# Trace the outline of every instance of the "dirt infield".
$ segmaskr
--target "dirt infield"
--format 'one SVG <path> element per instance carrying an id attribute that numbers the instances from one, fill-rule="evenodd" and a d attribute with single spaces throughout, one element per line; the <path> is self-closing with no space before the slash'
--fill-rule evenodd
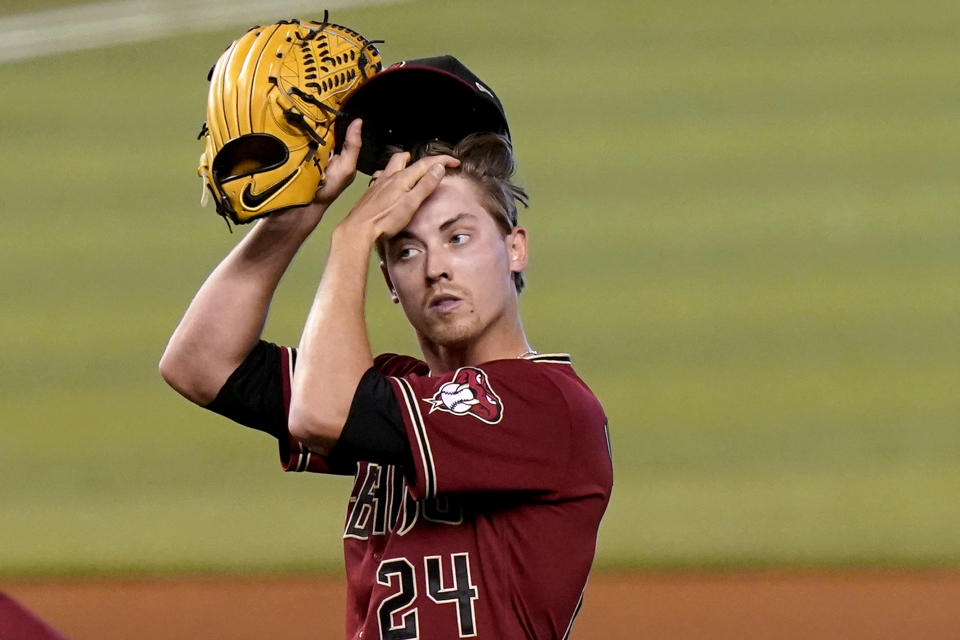
<path id="1" fill-rule="evenodd" d="M 850 639 L 960 638 L 960 572 L 903 573 L 899 572 L 788 573 L 760 573 L 726 574 L 595 574 L 591 579 L 583 609 L 571 635 L 574 640 L 613 640 L 623 638 L 682 639 L 784 639 L 837 638 Z M 225 638 L 239 640 L 282 637 L 286 640 L 323 640 L 343 637 L 343 582 L 327 576 L 259 579 L 214 578 L 78 581 L 0 581 L 0 588 L 72 640 Z"/>

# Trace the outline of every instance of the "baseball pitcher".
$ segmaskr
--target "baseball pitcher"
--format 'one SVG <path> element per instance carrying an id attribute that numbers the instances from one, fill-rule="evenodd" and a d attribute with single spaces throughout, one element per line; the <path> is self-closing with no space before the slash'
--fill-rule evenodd
<path id="1" fill-rule="evenodd" d="M 528 259 L 528 234 L 518 223 L 518 204 L 526 204 L 526 192 L 512 181 L 514 159 L 504 109 L 492 89 L 451 56 L 406 61 L 382 71 L 374 44 L 325 20 L 321 23 L 280 22 L 230 47 L 214 69 L 200 174 L 221 215 L 239 224 L 255 220 L 253 227 L 204 282 L 171 338 L 159 366 L 164 379 L 190 401 L 276 438 L 284 470 L 353 475 L 355 482 L 346 510 L 343 533 L 347 582 L 346 637 L 373 640 L 477 638 L 545 640 L 567 638 L 582 601 L 600 524 L 613 484 L 605 411 L 564 354 L 537 354 L 526 337 L 517 304 Z M 298 346 L 275 346 L 261 336 L 271 298 L 292 259 L 360 168 L 374 179 L 344 219 L 334 222 L 328 257 Z M 410 323 L 420 346 L 420 356 L 371 353 L 364 310 L 368 265 L 372 252 L 379 257 L 385 286 Z M 347 91 L 331 102 L 324 90 Z M 262 81 L 264 98 L 252 89 Z"/>

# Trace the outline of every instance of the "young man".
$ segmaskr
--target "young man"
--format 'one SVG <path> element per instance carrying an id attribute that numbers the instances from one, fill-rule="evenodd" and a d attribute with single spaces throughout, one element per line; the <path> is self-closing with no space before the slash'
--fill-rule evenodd
<path id="1" fill-rule="evenodd" d="M 331 203 L 353 178 L 361 145 L 360 120 L 348 127 L 341 153 L 332 159 L 314 205 L 273 215 L 258 222 L 201 287 L 170 342 L 159 366 L 165 379 L 191 401 L 278 437 L 285 470 L 355 474 L 344 531 L 348 592 L 347 637 L 434 640 L 471 637 L 495 639 L 566 638 L 579 607 L 595 548 L 597 529 L 609 499 L 612 475 L 605 416 L 598 401 L 574 372 L 566 355 L 538 355 L 527 342 L 517 307 L 527 255 L 527 234 L 517 223 L 517 200 L 525 194 L 510 181 L 514 163 L 508 139 L 494 134 L 469 136 L 453 148 L 437 144 L 393 155 L 346 218 L 333 231 L 328 259 L 298 349 L 276 347 L 259 338 L 269 303 L 284 270 Z M 363 309 L 368 260 L 376 247 L 387 284 L 416 333 L 424 359 L 389 354 L 372 357 Z"/>

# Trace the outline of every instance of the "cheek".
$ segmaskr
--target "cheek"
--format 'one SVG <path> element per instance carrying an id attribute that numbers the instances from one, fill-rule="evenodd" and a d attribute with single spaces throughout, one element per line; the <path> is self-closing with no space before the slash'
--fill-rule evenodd
<path id="1" fill-rule="evenodd" d="M 410 270 L 406 265 L 402 266 L 392 265 L 388 267 L 388 273 L 393 287 L 400 299 L 402 304 L 409 296 L 410 289 L 412 280 L 410 274 Z"/>
<path id="2" fill-rule="evenodd" d="M 418 306 L 414 303 L 419 299 L 420 294 L 409 287 L 402 284 L 396 286 L 396 291 L 402 307 L 407 310 L 409 306 L 414 307 Z"/>
<path id="3" fill-rule="evenodd" d="M 482 247 L 477 247 L 477 251 L 464 254 L 459 261 L 454 273 L 465 275 L 478 290 L 482 290 L 488 295 L 494 293 L 503 287 L 504 277 L 512 282 L 509 257 L 503 245 L 497 243 Z"/>

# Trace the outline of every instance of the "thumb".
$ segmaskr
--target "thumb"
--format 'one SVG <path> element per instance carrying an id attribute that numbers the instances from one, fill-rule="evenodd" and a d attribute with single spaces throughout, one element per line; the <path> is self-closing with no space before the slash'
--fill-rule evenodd
<path id="1" fill-rule="evenodd" d="M 343 146 L 339 155 L 337 163 L 337 169 L 341 168 L 350 173 L 355 172 L 359 153 L 362 143 L 362 137 L 361 133 L 362 125 L 362 120 L 356 117 L 349 125 L 346 132 Z"/>
<path id="2" fill-rule="evenodd" d="M 353 182 L 356 174 L 356 165 L 361 145 L 361 129 L 362 123 L 360 119 L 356 119 L 348 126 L 345 136 L 343 146 L 340 153 L 333 156 L 326 168 L 324 182 L 318 191 L 317 200 L 332 201 Z"/>

